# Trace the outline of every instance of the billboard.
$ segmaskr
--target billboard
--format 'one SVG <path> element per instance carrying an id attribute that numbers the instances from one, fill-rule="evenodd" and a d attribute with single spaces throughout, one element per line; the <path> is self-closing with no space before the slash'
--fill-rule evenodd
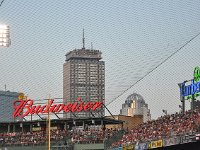
<path id="1" fill-rule="evenodd" d="M 156 148 L 163 147 L 163 140 L 159 140 L 155 141 L 151 141 L 149 145 L 150 150 L 151 149 Z"/>
<path id="2" fill-rule="evenodd" d="M 96 101 L 94 102 L 84 102 L 80 100 L 82 99 L 78 99 L 78 102 L 62 104 L 55 104 L 53 99 L 49 100 L 48 103 L 49 104 L 39 105 L 34 105 L 34 101 L 29 99 L 30 100 L 17 100 L 13 102 L 14 112 L 13 111 L 13 116 L 14 118 L 18 117 L 23 118 L 29 115 L 40 114 L 47 114 L 52 112 L 53 113 L 57 113 L 61 112 L 61 111 L 65 113 L 72 112 L 80 112 L 85 111 L 83 112 L 94 111 L 103 108 L 103 102 Z"/>
<path id="3" fill-rule="evenodd" d="M 185 97 L 187 99 L 192 99 L 192 96 L 194 96 L 194 98 L 200 96 L 200 69 L 198 66 L 194 68 L 193 80 L 192 78 L 192 80 L 188 80 L 192 82 L 188 85 L 185 84 L 189 81 L 184 81 L 182 84 L 181 82 L 180 89 L 181 96 Z"/>
<path id="4" fill-rule="evenodd" d="M 147 150 L 149 147 L 149 143 L 147 142 L 143 143 L 137 143 L 135 146 L 135 150 Z"/>

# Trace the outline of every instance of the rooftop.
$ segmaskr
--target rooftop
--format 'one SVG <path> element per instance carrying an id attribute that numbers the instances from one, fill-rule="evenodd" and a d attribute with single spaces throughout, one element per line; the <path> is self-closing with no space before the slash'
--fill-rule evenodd
<path id="1" fill-rule="evenodd" d="M 71 59 L 95 59 L 99 60 L 102 59 L 101 55 L 102 53 L 98 50 L 94 50 L 82 48 L 83 49 L 75 49 L 69 52 L 65 55 L 66 57 L 66 61 L 70 60 Z"/>

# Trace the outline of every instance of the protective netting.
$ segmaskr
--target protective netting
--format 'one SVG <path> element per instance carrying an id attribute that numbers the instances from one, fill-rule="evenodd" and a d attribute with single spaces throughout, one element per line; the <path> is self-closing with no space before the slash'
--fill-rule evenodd
<path id="1" fill-rule="evenodd" d="M 199 1 L 140 1 L 102 1 L 88 0 L 82 1 L 78 0 L 74 1 L 61 0 L 57 1 L 50 0 L 36 1 L 32 1 L 22 0 L 18 1 L 12 0 L 4 0 L 0 8 L 0 24 L 5 24 L 10 26 L 11 32 L 11 46 L 8 48 L 0 48 L 0 63 L 0 89 L 3 90 L 6 83 L 7 90 L 27 93 L 29 97 L 34 99 L 47 98 L 50 93 L 52 97 L 62 97 L 63 83 L 62 71 L 66 53 L 75 48 L 81 48 L 82 29 L 85 28 L 86 47 L 91 48 L 91 41 L 94 49 L 102 50 L 103 61 L 105 61 L 106 75 L 105 85 L 106 97 L 106 104 L 113 114 L 119 114 L 119 110 L 124 102 L 127 96 L 136 92 L 143 96 L 151 111 L 153 118 L 162 115 L 162 109 L 166 109 L 170 112 L 174 112 L 179 111 L 178 105 L 180 104 L 178 83 L 193 78 L 193 71 L 194 67 L 200 65 L 199 57 L 200 55 L 199 45 L 200 37 L 198 36 L 190 42 L 190 40 L 200 32 L 200 17 Z M 158 65 L 164 61 L 163 65 Z M 189 41 L 188 45 L 184 45 Z M 173 54 L 169 59 L 166 59 Z M 175 52 L 180 49 L 176 54 Z"/>

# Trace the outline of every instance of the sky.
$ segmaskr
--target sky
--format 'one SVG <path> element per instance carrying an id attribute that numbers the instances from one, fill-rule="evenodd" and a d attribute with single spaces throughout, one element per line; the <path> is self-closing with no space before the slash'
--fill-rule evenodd
<path id="1" fill-rule="evenodd" d="M 193 71 L 195 66 L 200 66 L 200 36 L 198 36 L 183 48 L 181 47 L 200 32 L 200 1 L 196 0 L 191 1 L 189 0 L 169 0 L 165 1 L 159 0 L 146 0 L 142 1 L 138 0 L 127 0 L 123 1 L 117 0 L 101 0 L 97 1 L 93 0 L 76 0 L 72 1 L 66 0 L 52 1 L 54 0 L 32 1 L 22 0 L 18 1 L 12 0 L 5 0 L 0 8 L 0 24 L 5 24 L 10 26 L 11 46 L 7 48 L 0 48 L 0 90 L 4 90 L 6 85 L 7 90 L 19 92 L 23 92 L 32 99 L 39 99 L 48 98 L 49 94 L 53 98 L 62 97 L 63 89 L 63 64 L 65 61 L 65 54 L 73 49 L 82 47 L 82 30 L 85 29 L 86 48 L 91 48 L 91 41 L 93 44 L 93 48 L 101 51 L 106 70 L 105 90 L 106 94 L 106 105 L 113 114 L 118 114 L 122 104 L 128 95 L 135 93 L 141 94 L 151 110 L 152 118 L 156 118 L 163 115 L 162 109 L 166 109 L 170 113 L 174 113 L 180 111 L 178 105 L 180 105 L 178 83 L 193 78 Z M 174 53 L 176 53 L 160 66 L 158 65 Z M 189 108 L 189 102 L 186 102 L 187 108 Z M 143 77 L 150 72 L 150 74 L 143 78 Z M 152 73 L 151 71 L 156 68 Z"/>

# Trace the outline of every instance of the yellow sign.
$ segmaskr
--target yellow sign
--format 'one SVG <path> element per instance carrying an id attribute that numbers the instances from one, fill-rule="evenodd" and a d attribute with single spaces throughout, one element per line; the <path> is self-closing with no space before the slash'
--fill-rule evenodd
<path id="1" fill-rule="evenodd" d="M 126 146 L 123 146 L 123 150 L 126 150 Z"/>
<path id="2" fill-rule="evenodd" d="M 163 141 L 161 140 L 157 140 L 159 141 L 152 141 L 150 144 L 150 148 L 154 148 L 163 147 Z"/>
<path id="3" fill-rule="evenodd" d="M 127 144 L 129 145 L 124 145 L 123 148 L 123 150 L 133 150 L 135 146 L 132 144 Z"/>
<path id="4" fill-rule="evenodd" d="M 128 150 L 133 150 L 135 146 L 132 144 L 129 145 L 125 148 Z"/>

